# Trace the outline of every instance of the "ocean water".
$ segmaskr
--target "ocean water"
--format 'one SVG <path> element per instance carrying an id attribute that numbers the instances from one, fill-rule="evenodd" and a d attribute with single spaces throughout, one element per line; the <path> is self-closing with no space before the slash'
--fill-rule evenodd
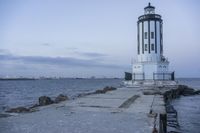
<path id="1" fill-rule="evenodd" d="M 183 96 L 179 98 L 172 101 L 172 105 L 174 105 L 174 108 L 177 110 L 178 114 L 178 119 L 180 127 L 181 133 L 200 133 L 200 95 L 195 95 L 197 96 Z M 189 86 L 195 89 L 200 90 L 200 79 L 198 78 L 199 79 L 195 78 L 197 79 L 178 79 L 179 83 L 180 84 L 184 84 Z"/>
<path id="2" fill-rule="evenodd" d="M 39 97 L 44 95 L 49 96 L 53 98 L 60 94 L 64 94 L 72 98 L 78 95 L 79 94 L 94 91 L 98 89 L 101 89 L 107 86 L 119 87 L 122 83 L 122 79 L 53 79 L 49 80 L 45 79 L 40 79 L 42 80 L 0 80 L 0 112 L 4 111 L 9 108 L 13 107 L 24 106 L 29 106 L 34 104 L 38 102 Z"/>
<path id="3" fill-rule="evenodd" d="M 200 96 L 198 95 L 194 96 L 181 97 L 178 99 L 173 100 L 172 104 L 177 111 L 178 113 L 178 120 L 180 127 L 181 133 L 200 133 Z"/>
<path id="4" fill-rule="evenodd" d="M 200 78 L 181 78 L 177 79 L 177 80 L 179 84 L 184 84 L 189 86 L 195 89 L 196 89 L 200 90 Z"/>

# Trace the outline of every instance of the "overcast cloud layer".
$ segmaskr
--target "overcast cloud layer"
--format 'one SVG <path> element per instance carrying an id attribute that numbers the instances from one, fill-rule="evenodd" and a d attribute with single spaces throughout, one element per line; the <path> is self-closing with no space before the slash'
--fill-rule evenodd
<path id="1" fill-rule="evenodd" d="M 65 0 L 24 0 L 16 1 L 10 0 L 0 1 L 0 67 L 0 77 L 11 76 L 42 76 L 85 77 L 95 76 L 100 77 L 123 77 L 124 71 L 131 71 L 131 60 L 136 58 L 137 38 L 137 18 L 144 13 L 143 8 L 148 4 L 149 0 L 75 0 L 71 1 Z M 200 77 L 200 51 L 200 39 L 199 34 L 200 28 L 199 24 L 200 20 L 200 0 L 175 0 L 161 1 L 151 0 L 152 5 L 156 7 L 156 13 L 161 14 L 163 19 L 164 29 L 164 55 L 170 60 L 170 70 L 176 72 L 177 77 Z"/>

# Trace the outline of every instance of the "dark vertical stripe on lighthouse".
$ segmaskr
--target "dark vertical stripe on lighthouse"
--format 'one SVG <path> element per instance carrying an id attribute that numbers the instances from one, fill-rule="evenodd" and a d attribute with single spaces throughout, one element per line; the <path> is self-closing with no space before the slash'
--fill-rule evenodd
<path id="1" fill-rule="evenodd" d="M 150 54 L 150 49 L 151 51 L 150 46 L 150 19 L 148 22 L 148 50 Z"/>
<path id="2" fill-rule="evenodd" d="M 163 22 L 160 22 L 160 54 L 162 54 L 162 46 L 163 48 L 162 43 L 162 35 L 161 30 L 162 26 L 161 23 Z"/>
<path id="3" fill-rule="evenodd" d="M 154 25 L 155 29 L 155 53 L 157 53 L 157 31 L 156 20 L 155 22 L 155 27 Z"/>
<path id="4" fill-rule="evenodd" d="M 144 22 L 142 20 L 142 52 L 144 55 Z"/>
<path id="5" fill-rule="evenodd" d="M 161 38 L 162 50 L 162 55 L 163 53 L 163 24 L 161 22 L 161 36 L 162 34 Z"/>
<path id="6" fill-rule="evenodd" d="M 139 36 L 140 32 L 139 28 L 140 26 L 139 25 L 139 21 L 137 24 L 138 32 L 137 30 L 138 34 L 137 32 L 138 45 L 138 56 L 140 53 L 140 37 Z"/>

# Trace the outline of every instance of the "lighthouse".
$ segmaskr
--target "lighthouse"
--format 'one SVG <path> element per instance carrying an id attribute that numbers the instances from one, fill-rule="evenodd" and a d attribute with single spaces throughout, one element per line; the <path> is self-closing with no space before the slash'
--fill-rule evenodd
<path id="1" fill-rule="evenodd" d="M 144 14 L 138 17 L 137 26 L 137 58 L 134 62 L 132 66 L 132 80 L 174 80 L 174 72 L 170 72 L 169 69 L 169 62 L 167 58 L 163 55 L 163 48 L 164 50 L 163 43 L 163 21 L 161 15 L 155 13 L 155 7 L 153 6 L 149 3 L 144 9 Z"/>

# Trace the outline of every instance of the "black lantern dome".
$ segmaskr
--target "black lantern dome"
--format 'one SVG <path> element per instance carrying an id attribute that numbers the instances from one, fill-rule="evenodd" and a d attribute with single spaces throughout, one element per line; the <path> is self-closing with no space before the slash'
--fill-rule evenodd
<path id="1" fill-rule="evenodd" d="M 161 15 L 155 13 L 155 7 L 150 4 L 152 3 L 149 3 L 148 6 L 147 5 L 144 9 L 144 15 L 139 16 L 138 21 L 139 22 L 149 20 L 157 20 L 161 22 L 162 22 Z"/>
<path id="2" fill-rule="evenodd" d="M 144 8 L 145 14 L 155 14 L 155 7 L 150 5 L 152 4 L 150 2 L 147 7 Z"/>

